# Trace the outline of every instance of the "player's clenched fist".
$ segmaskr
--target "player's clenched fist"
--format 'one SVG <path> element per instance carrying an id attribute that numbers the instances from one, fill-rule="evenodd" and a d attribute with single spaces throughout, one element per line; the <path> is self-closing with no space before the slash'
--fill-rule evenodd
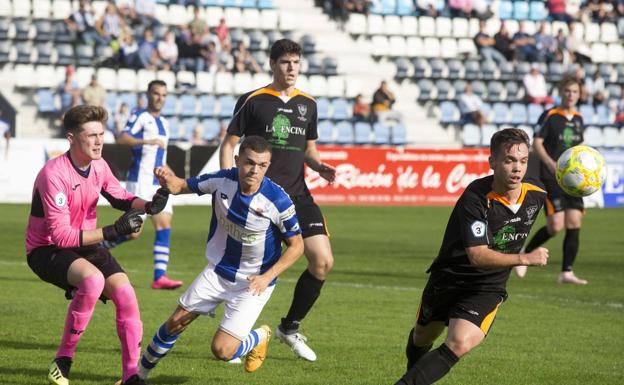
<path id="1" fill-rule="evenodd" d="M 131 209 L 118 218 L 113 225 L 106 226 L 102 228 L 103 236 L 106 241 L 113 242 L 120 236 L 127 235 L 138 232 L 140 231 L 143 221 L 141 217 L 144 211 L 137 209 Z"/>
<path id="2" fill-rule="evenodd" d="M 527 263 L 524 264 L 528 265 L 539 266 L 544 266 L 547 264 L 547 260 L 549 255 L 548 253 L 548 249 L 542 247 L 538 247 L 538 248 L 529 253 L 523 255 Z"/>

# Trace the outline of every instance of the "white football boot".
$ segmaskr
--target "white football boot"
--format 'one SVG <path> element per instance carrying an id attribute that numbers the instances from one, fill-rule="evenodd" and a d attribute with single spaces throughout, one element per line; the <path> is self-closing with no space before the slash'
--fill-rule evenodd
<path id="1" fill-rule="evenodd" d="M 311 362 L 316 361 L 317 357 L 315 353 L 306 343 L 306 337 L 299 332 L 292 334 L 285 334 L 278 326 L 275 330 L 275 334 L 278 339 L 283 343 L 289 346 L 296 355 L 306 360 Z"/>

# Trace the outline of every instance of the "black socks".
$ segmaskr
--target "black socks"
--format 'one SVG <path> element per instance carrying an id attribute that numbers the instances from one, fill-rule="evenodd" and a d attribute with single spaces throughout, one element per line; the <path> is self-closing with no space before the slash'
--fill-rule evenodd
<path id="1" fill-rule="evenodd" d="M 325 280 L 320 280 L 315 277 L 306 269 L 301 275 L 296 285 L 291 306 L 286 317 L 282 319 L 280 327 L 287 335 L 290 332 L 295 332 L 298 330 L 299 322 L 307 315 L 319 296 Z"/>

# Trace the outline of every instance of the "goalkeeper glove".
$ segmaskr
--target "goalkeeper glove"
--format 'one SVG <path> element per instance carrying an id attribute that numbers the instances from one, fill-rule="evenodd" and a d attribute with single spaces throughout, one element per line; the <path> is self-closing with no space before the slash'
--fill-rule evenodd
<path id="1" fill-rule="evenodd" d="M 102 228 L 103 236 L 105 240 L 111 242 L 116 241 L 119 236 L 127 235 L 138 232 L 140 231 L 143 221 L 140 215 L 144 212 L 138 209 L 131 209 L 116 220 L 114 224 L 106 226 Z"/>
<path id="2" fill-rule="evenodd" d="M 154 215 L 160 213 L 165 207 L 167 203 L 169 194 L 170 194 L 169 190 L 165 187 L 160 187 L 156 192 L 153 197 L 151 202 L 147 202 L 145 205 L 145 212 L 150 215 Z"/>

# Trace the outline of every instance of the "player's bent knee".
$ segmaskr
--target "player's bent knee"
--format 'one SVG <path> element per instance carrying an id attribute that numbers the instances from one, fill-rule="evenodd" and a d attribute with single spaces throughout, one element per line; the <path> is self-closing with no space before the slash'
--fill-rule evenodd
<path id="1" fill-rule="evenodd" d="M 227 346 L 213 342 L 211 349 L 214 356 L 218 359 L 224 361 L 229 361 L 234 355 L 236 353 L 237 347 Z"/>
<path id="2" fill-rule="evenodd" d="M 457 357 L 461 357 L 468 353 L 479 344 L 469 340 L 470 339 L 458 339 L 452 338 L 454 339 L 448 339 L 444 342 L 447 346 Z"/>

